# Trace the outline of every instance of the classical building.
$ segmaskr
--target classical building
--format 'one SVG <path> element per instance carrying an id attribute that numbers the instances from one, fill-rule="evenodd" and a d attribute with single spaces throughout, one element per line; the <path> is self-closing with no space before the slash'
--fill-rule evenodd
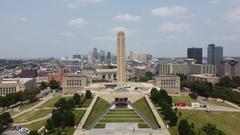
<path id="1" fill-rule="evenodd" d="M 79 74 L 68 73 L 64 75 L 62 87 L 63 93 L 72 94 L 77 93 L 75 92 L 83 90 L 83 88 L 88 87 L 86 86 L 90 85 L 91 81 L 93 81 L 89 77 Z"/>
<path id="2" fill-rule="evenodd" d="M 188 80 L 193 81 L 202 81 L 212 83 L 214 85 L 218 83 L 219 83 L 219 79 L 221 78 L 217 77 L 215 76 L 217 75 L 209 74 L 191 74 L 193 75 L 188 75 Z"/>
<path id="3" fill-rule="evenodd" d="M 126 79 L 125 60 L 126 59 L 125 54 L 125 36 L 124 32 L 120 31 L 122 32 L 118 32 L 117 37 L 117 81 L 118 85 L 124 85 L 126 83 Z"/>
<path id="4" fill-rule="evenodd" d="M 180 92 L 180 77 L 179 77 L 175 75 L 161 75 L 163 76 L 159 76 L 155 77 L 155 85 L 160 88 L 163 89 L 164 89 L 170 94 L 179 94 Z"/>
<path id="5" fill-rule="evenodd" d="M 1 80 L 0 81 L 0 96 L 4 96 L 11 93 L 15 93 L 21 91 L 23 91 L 27 89 L 32 89 L 36 87 L 36 79 L 30 78 L 5 78 Z"/>
<path id="6" fill-rule="evenodd" d="M 117 67 L 115 66 L 98 66 L 96 69 L 96 75 L 98 80 L 102 80 L 113 81 L 117 80 Z"/>

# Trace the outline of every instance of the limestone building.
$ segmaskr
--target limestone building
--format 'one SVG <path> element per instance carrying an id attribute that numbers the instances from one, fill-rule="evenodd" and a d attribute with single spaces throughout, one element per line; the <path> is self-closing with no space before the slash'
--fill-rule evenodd
<path id="1" fill-rule="evenodd" d="M 66 73 L 63 79 L 63 82 L 62 87 L 63 93 L 72 94 L 76 93 L 78 91 L 83 90 L 83 88 L 87 87 L 91 82 L 91 78 L 88 77 L 80 74 L 67 73 L 67 75 Z"/>
<path id="2" fill-rule="evenodd" d="M 179 77 L 175 75 L 161 75 L 163 76 L 159 76 L 155 77 L 155 85 L 160 88 L 163 89 L 164 89 L 170 94 L 179 94 L 180 92 L 180 77 Z"/>
<path id="3" fill-rule="evenodd" d="M 117 69 L 118 67 L 117 72 L 117 82 L 119 86 L 120 84 L 120 86 L 125 84 L 126 80 L 125 59 L 126 58 L 125 53 L 125 36 L 124 32 L 120 31 L 119 33 L 118 31 L 117 38 Z"/>
<path id="4" fill-rule="evenodd" d="M 188 76 L 188 80 L 193 81 L 199 81 L 208 82 L 214 85 L 218 83 L 219 83 L 220 78 L 218 77 L 215 76 L 217 75 L 209 74 L 193 74 Z"/>
<path id="5" fill-rule="evenodd" d="M 27 89 L 32 89 L 36 87 L 36 79 L 30 78 L 5 78 L 7 79 L 0 80 L 0 96 L 4 96 L 8 94 L 15 93 L 21 91 L 23 91 Z"/>

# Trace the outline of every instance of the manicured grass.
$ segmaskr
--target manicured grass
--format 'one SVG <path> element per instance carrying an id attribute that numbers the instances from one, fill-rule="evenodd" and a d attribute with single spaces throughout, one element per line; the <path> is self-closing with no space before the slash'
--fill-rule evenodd
<path id="1" fill-rule="evenodd" d="M 46 102 L 37 108 L 43 108 L 50 107 L 54 107 L 55 103 L 59 101 L 62 97 L 60 96 L 56 96 Z M 66 96 L 66 98 L 67 98 L 67 97 Z"/>
<path id="2" fill-rule="evenodd" d="M 207 102 L 214 105 L 222 106 L 226 107 L 235 108 L 235 107 L 228 104 L 224 102 L 218 101 L 210 101 L 208 100 Z"/>
<path id="3" fill-rule="evenodd" d="M 100 120 L 100 123 L 144 123 L 144 121 L 140 118 L 104 118 Z"/>
<path id="4" fill-rule="evenodd" d="M 32 103 L 24 104 L 19 107 L 19 110 L 23 111 L 24 110 L 31 108 L 41 102 L 39 101 Z"/>
<path id="5" fill-rule="evenodd" d="M 145 98 L 141 98 L 143 99 L 140 99 L 134 103 L 133 104 L 144 116 L 146 118 L 154 125 L 156 126 L 154 127 L 159 127 L 159 126 L 149 106 Z"/>
<path id="6" fill-rule="evenodd" d="M 52 111 L 51 109 L 40 109 L 42 110 L 37 110 L 25 113 L 15 118 L 14 119 L 14 123 L 21 123 L 30 122 L 30 121 L 44 117 L 50 114 Z"/>
<path id="7" fill-rule="evenodd" d="M 83 105 L 82 108 L 85 108 L 89 107 L 93 99 L 94 98 L 90 99 L 86 99 L 86 100 Z"/>
<path id="8" fill-rule="evenodd" d="M 197 101 L 188 96 L 172 96 L 173 101 L 174 103 L 181 102 L 186 102 L 190 104 L 191 102 L 195 102 Z"/>
<path id="9" fill-rule="evenodd" d="M 107 108 L 108 108 L 110 104 L 106 101 L 100 98 L 98 98 L 94 106 L 93 107 L 91 112 L 87 119 L 86 123 L 85 123 L 84 127 L 88 127 L 102 112 Z"/>
<path id="10" fill-rule="evenodd" d="M 31 130 L 38 130 L 46 124 L 47 119 L 45 120 L 40 121 L 27 125 L 23 125 L 23 127 L 25 127 Z"/>
<path id="11" fill-rule="evenodd" d="M 138 124 L 138 128 L 148 128 L 150 127 L 146 124 Z"/>
<path id="12" fill-rule="evenodd" d="M 189 124 L 194 123 L 195 128 L 200 129 L 204 124 L 209 123 L 214 124 L 218 127 L 217 128 L 225 132 L 226 135 L 238 135 L 240 132 L 239 124 L 240 122 L 240 113 L 238 112 L 209 112 L 197 110 L 180 110 L 178 111 L 182 112 L 182 116 L 179 118 L 183 118 L 187 120 L 188 120 Z M 178 135 L 177 126 L 173 127 L 170 127 L 169 130 L 172 135 Z"/>
<path id="13" fill-rule="evenodd" d="M 80 122 L 85 113 L 85 110 L 74 110 L 75 120 L 76 125 L 78 125 Z"/>
<path id="14" fill-rule="evenodd" d="M 96 124 L 94 128 L 100 129 L 104 129 L 105 128 L 105 124 Z"/>

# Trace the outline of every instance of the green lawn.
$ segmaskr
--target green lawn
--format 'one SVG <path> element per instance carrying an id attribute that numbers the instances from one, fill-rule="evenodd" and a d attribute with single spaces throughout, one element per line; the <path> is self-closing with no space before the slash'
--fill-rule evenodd
<path id="1" fill-rule="evenodd" d="M 240 131 L 239 125 L 240 121 L 240 113 L 238 112 L 210 112 L 195 110 L 178 110 L 182 112 L 182 114 L 181 118 L 188 120 L 189 124 L 194 123 L 194 126 L 198 129 L 200 129 L 204 124 L 209 123 L 215 124 L 217 127 L 219 129 L 224 131 L 226 135 L 239 135 Z M 177 131 L 177 127 L 169 128 L 169 132 L 170 131 L 172 135 L 178 135 Z"/>
<path id="2" fill-rule="evenodd" d="M 59 101 L 59 99 L 63 98 L 60 96 L 56 96 L 46 102 L 37 108 L 43 108 L 50 107 L 54 107 L 55 103 Z M 65 98 L 67 98 L 66 96 Z"/>
<path id="3" fill-rule="evenodd" d="M 83 105 L 82 108 L 85 108 L 89 107 L 93 99 L 94 98 L 90 99 L 86 99 L 86 100 Z"/>
<path id="4" fill-rule="evenodd" d="M 130 109 L 116 109 L 108 111 L 100 121 L 96 124 L 94 128 L 105 128 L 105 124 L 108 123 L 138 123 L 139 128 L 149 128 L 149 127 L 144 121 L 137 113 Z"/>
<path id="5" fill-rule="evenodd" d="M 155 117 L 152 112 L 145 98 L 143 98 L 138 100 L 134 103 L 133 104 L 144 116 L 146 118 L 154 125 L 156 126 L 154 127 L 159 127 L 159 126 L 155 118 Z"/>
<path id="6" fill-rule="evenodd" d="M 98 98 L 94 106 L 93 107 L 91 112 L 87 119 L 86 123 L 85 123 L 84 127 L 88 127 L 102 112 L 103 111 L 107 108 L 108 108 L 110 104 L 106 101 L 100 98 Z"/>
<path id="7" fill-rule="evenodd" d="M 77 126 L 80 122 L 85 113 L 85 110 L 74 110 L 75 120 Z"/>
<path id="8" fill-rule="evenodd" d="M 197 101 L 188 96 L 172 96 L 173 101 L 174 103 L 181 102 L 188 102 L 190 104 L 192 102 Z"/>
<path id="9" fill-rule="evenodd" d="M 36 119 L 44 117 L 50 114 L 52 111 L 51 109 L 42 109 L 40 110 L 36 110 L 25 113 L 15 118 L 14 119 L 14 123 L 22 123 L 29 122 Z"/>
<path id="10" fill-rule="evenodd" d="M 45 120 L 40 121 L 27 125 L 22 125 L 25 127 L 31 130 L 38 130 L 46 124 L 47 119 Z"/>
<path id="11" fill-rule="evenodd" d="M 61 128 L 56 128 L 50 131 L 51 132 L 47 134 L 50 135 L 73 135 L 75 131 L 75 128 L 71 127 L 68 127 L 63 129 Z"/>
<path id="12" fill-rule="evenodd" d="M 235 107 L 224 102 L 218 101 L 208 101 L 210 100 L 206 101 L 211 104 L 218 105 L 218 106 L 222 106 L 226 107 L 235 108 Z"/>

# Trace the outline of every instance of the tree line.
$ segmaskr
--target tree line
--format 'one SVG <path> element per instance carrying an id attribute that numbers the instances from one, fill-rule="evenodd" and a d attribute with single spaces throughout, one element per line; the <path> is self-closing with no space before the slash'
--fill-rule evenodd
<path id="1" fill-rule="evenodd" d="M 161 111 L 160 109 L 162 115 L 163 115 L 165 120 L 169 121 L 169 125 L 171 126 L 175 126 L 177 124 L 178 120 L 178 118 L 176 113 L 173 109 L 172 111 L 172 100 L 171 96 L 169 96 L 167 92 L 165 92 L 167 91 L 162 89 L 160 90 L 155 89 L 157 88 L 152 88 L 150 93 L 150 97 L 151 99 L 154 103 L 156 105 L 159 107 L 161 107 Z"/>
<path id="2" fill-rule="evenodd" d="M 63 129 L 67 127 L 73 127 L 78 124 L 76 121 L 74 113 L 74 108 L 77 107 L 82 107 L 87 99 L 92 99 L 92 94 L 90 90 L 87 90 L 85 95 L 80 95 L 77 93 L 71 98 L 67 100 L 65 98 L 61 98 L 57 103 L 55 103 L 51 118 L 47 120 L 47 122 L 45 126 L 46 130 L 46 134 L 50 134 L 53 133 L 60 131 L 59 129 Z M 55 133 L 57 134 L 59 133 Z"/>
<path id="3" fill-rule="evenodd" d="M 38 89 L 32 89 L 34 90 L 29 90 L 21 91 L 14 93 L 8 94 L 4 97 L 0 96 L 0 107 L 7 108 L 5 107 L 9 107 L 18 103 L 18 102 L 22 102 L 27 101 L 30 103 L 35 102 L 39 99 L 36 98 L 36 95 L 40 93 L 40 90 Z"/>

